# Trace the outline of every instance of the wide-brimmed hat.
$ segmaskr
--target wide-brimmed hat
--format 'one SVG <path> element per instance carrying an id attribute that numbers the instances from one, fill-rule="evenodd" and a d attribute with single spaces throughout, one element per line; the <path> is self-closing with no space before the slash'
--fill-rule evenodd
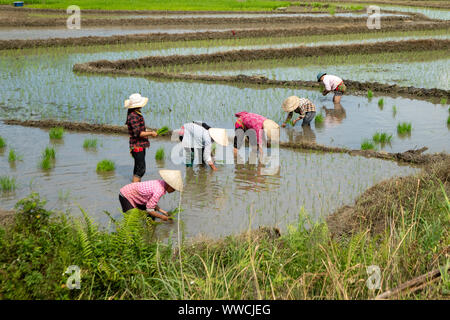
<path id="1" fill-rule="evenodd" d="M 286 112 L 293 112 L 298 107 L 300 102 L 300 98 L 296 96 L 290 96 L 283 101 L 282 105 L 282 109 Z"/>
<path id="2" fill-rule="evenodd" d="M 139 108 L 143 107 L 147 104 L 148 100 L 148 98 L 146 97 L 142 97 L 139 93 L 135 93 L 131 95 L 130 95 L 129 99 L 125 100 L 124 105 L 124 107 L 129 109 L 134 108 Z"/>
<path id="3" fill-rule="evenodd" d="M 159 170 L 159 173 L 163 180 L 174 189 L 181 192 L 183 189 L 183 182 L 181 172 L 180 170 Z"/>
<path id="4" fill-rule="evenodd" d="M 275 132 L 278 132 L 280 127 L 279 126 L 277 123 L 270 119 L 266 119 L 263 123 L 263 128 L 266 134 L 269 139 L 275 138 L 274 133 L 276 133 L 271 130 L 278 130 Z M 279 137 L 279 132 L 278 135 Z"/>
<path id="5" fill-rule="evenodd" d="M 228 144 L 229 143 L 227 134 L 225 129 L 219 128 L 210 128 L 208 131 L 212 139 L 217 143 L 223 146 L 227 146 Z"/>
<path id="6" fill-rule="evenodd" d="M 327 74 L 323 72 L 319 72 L 321 73 L 318 73 L 317 77 L 317 81 L 320 82 L 320 78 L 324 75 L 325 75 Z"/>

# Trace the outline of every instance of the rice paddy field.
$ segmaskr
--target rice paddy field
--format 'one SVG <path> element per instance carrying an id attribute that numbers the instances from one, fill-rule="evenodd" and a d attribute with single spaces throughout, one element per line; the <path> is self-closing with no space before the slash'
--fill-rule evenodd
<path id="1" fill-rule="evenodd" d="M 12 8 L 8 1 L 0 1 L 0 59 L 0 228 L 3 212 L 20 211 L 18 202 L 34 193 L 47 200 L 45 209 L 78 221 L 98 226 L 106 238 L 130 227 L 134 214 L 128 216 L 120 210 L 119 189 L 131 182 L 134 161 L 129 152 L 124 101 L 136 91 L 150 100 L 142 110 L 147 127 L 171 132 L 188 122 L 200 120 L 212 126 L 227 129 L 230 142 L 234 133 L 235 113 L 246 111 L 263 115 L 281 125 L 288 115 L 280 108 L 285 98 L 293 95 L 310 99 L 316 107 L 316 118 L 307 126 L 289 124 L 280 130 L 281 148 L 269 149 L 280 158 L 276 166 L 248 163 L 257 156 L 246 147 L 231 164 L 222 157 L 233 154 L 232 142 L 227 148 L 214 146 L 217 172 L 205 165 L 184 166 L 176 141 L 166 136 L 151 138 L 146 157 L 147 169 L 142 181 L 159 179 L 159 169 L 180 169 L 184 183 L 184 191 L 163 195 L 158 205 L 168 211 L 179 210 L 174 222 L 150 222 L 151 235 L 142 242 L 181 249 L 185 242 L 206 239 L 206 246 L 227 243 L 247 231 L 269 227 L 284 236 L 286 247 L 298 246 L 299 237 L 327 224 L 332 240 L 353 244 L 349 229 L 368 225 L 360 237 L 376 248 L 384 235 L 398 248 L 388 250 L 379 257 L 362 255 L 364 261 L 388 258 L 386 270 L 394 267 L 395 280 L 384 276 L 386 290 L 411 278 L 449 262 L 442 252 L 448 251 L 448 179 L 426 181 L 445 176 L 450 148 L 450 66 L 449 9 L 381 3 L 381 30 L 370 30 L 366 25 L 368 3 L 306 3 L 291 1 L 178 0 L 164 6 L 161 1 L 134 1 L 133 11 L 116 1 L 79 1 L 86 13 L 86 24 L 79 30 L 69 30 L 64 26 L 66 1 L 32 1 L 23 8 Z M 169 285 L 161 285 L 161 299 L 282 298 L 374 298 L 376 294 L 365 289 L 322 294 L 324 289 L 287 289 L 259 291 L 247 296 L 221 288 L 204 297 L 184 285 L 195 281 L 174 273 L 177 280 L 160 278 L 180 288 L 166 291 Z M 415 252 L 409 258 L 426 259 L 426 263 L 414 261 L 408 271 L 396 269 L 402 263 L 395 253 L 408 256 L 408 251 L 402 247 L 407 234 L 413 230 L 421 237 L 419 223 L 426 223 L 426 238 L 417 241 L 426 248 L 433 247 L 434 257 Z M 348 85 L 339 103 L 333 103 L 333 93 L 323 96 L 316 75 L 320 72 L 337 75 Z M 326 283 L 334 276 L 329 268 L 309 270 L 311 263 L 302 260 L 291 274 L 279 270 L 274 287 L 298 278 L 301 274 L 327 274 Z M 156 298 L 151 289 L 159 286 L 144 281 L 135 292 L 130 286 L 121 298 Z M 98 288 L 78 298 L 104 299 L 121 290 L 120 286 L 102 296 L 104 289 Z M 94 261 L 80 229 L 74 229 L 84 250 L 80 255 L 84 261 Z M 402 228 L 397 235 L 391 220 L 372 216 L 375 211 L 390 217 L 402 217 Z M 0 299 L 16 297 L 5 283 L 0 276 Z M 39 296 L 27 281 L 24 291 L 16 296 L 34 298 Z M 446 277 L 442 287 L 423 296 L 440 298 L 449 281 Z M 7 265 L 6 250 L 0 249 L 0 269 Z M 99 128 L 89 133 L 78 129 L 80 123 Z M 412 228 L 405 229 L 404 214 L 412 214 Z M 434 192 L 431 196 L 419 192 L 420 182 Z M 49 128 L 46 121 L 64 121 L 65 126 Z M 43 298 L 75 298 L 61 295 L 46 294 Z M 364 209 L 357 219 L 349 214 L 358 212 L 361 201 Z M 408 182 L 420 180 L 416 193 Z M 395 193 L 382 207 L 377 201 Z M 240 265 L 239 257 L 233 256 L 229 265 Z M 112 127 L 125 134 L 103 130 Z M 26 125 L 27 120 L 34 121 L 33 128 Z M 12 119 L 25 125 L 10 124 Z"/>

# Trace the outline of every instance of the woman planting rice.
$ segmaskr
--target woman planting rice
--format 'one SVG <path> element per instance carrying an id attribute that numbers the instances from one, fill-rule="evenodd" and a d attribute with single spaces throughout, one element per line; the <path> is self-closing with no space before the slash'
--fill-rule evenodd
<path id="1" fill-rule="evenodd" d="M 158 218 L 165 221 L 170 219 L 168 212 L 160 208 L 157 204 L 160 198 L 166 193 L 171 193 L 176 190 L 181 192 L 183 188 L 183 182 L 181 176 L 181 172 L 178 170 L 160 170 L 159 173 L 163 180 L 155 180 L 133 183 L 126 185 L 120 189 L 119 200 L 121 204 L 122 210 L 124 213 L 131 209 L 136 208 L 147 211 L 147 212 L 153 219 Z"/>
<path id="2" fill-rule="evenodd" d="M 128 111 L 127 119 L 125 124 L 128 126 L 128 130 L 130 137 L 129 142 L 130 152 L 135 161 L 132 182 L 140 182 L 142 177 L 145 173 L 146 169 L 145 156 L 146 151 L 144 150 L 150 146 L 149 139 L 146 137 L 151 136 L 156 137 L 157 133 L 153 131 L 146 131 L 144 118 L 140 110 L 147 104 L 149 98 L 143 97 L 138 93 L 134 93 L 125 102 L 124 104 Z"/>
<path id="3" fill-rule="evenodd" d="M 322 93 L 325 97 L 329 92 L 333 91 L 334 93 L 333 102 L 336 103 L 340 103 L 341 97 L 346 91 L 346 87 L 342 79 L 338 77 L 333 75 L 329 75 L 325 73 L 322 72 L 317 75 L 317 80 L 318 82 L 322 81 L 325 87 L 325 88 Z"/>
<path id="4" fill-rule="evenodd" d="M 205 123 L 201 122 L 193 122 L 184 124 L 178 132 L 181 141 L 184 148 L 185 156 L 185 164 L 188 166 L 192 166 L 196 158 L 195 164 L 206 163 L 215 171 L 217 170 L 211 155 L 212 142 L 215 142 L 223 146 L 228 146 L 228 138 L 225 129 L 216 128 L 212 128 Z"/>
<path id="5" fill-rule="evenodd" d="M 278 141 L 279 137 L 279 125 L 272 120 L 268 119 L 263 116 L 253 113 L 244 111 L 234 114 L 238 118 L 235 123 L 235 128 L 236 134 L 234 140 L 234 153 L 236 154 L 241 145 L 244 138 L 243 132 L 249 133 L 254 132 L 256 135 L 256 140 L 260 156 L 261 159 L 263 155 L 263 133 L 265 133 L 268 139 Z M 238 140 L 241 142 L 238 145 Z"/>
<path id="6" fill-rule="evenodd" d="M 302 126 L 308 125 L 308 127 L 315 116 L 316 112 L 315 106 L 308 98 L 300 98 L 296 96 L 291 96 L 284 100 L 282 104 L 282 109 L 289 114 L 288 115 L 285 121 L 282 125 L 282 127 L 285 127 L 287 123 L 291 120 L 294 112 L 299 114 L 299 117 L 292 122 L 293 127 L 297 121 L 303 119 Z"/>

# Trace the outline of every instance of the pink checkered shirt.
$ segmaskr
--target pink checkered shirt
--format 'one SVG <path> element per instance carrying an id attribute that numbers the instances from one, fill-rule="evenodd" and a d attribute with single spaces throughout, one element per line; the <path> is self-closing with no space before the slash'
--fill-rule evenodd
<path id="1" fill-rule="evenodd" d="M 166 192 L 166 183 L 162 180 L 150 180 L 152 181 L 137 182 L 126 185 L 120 189 L 120 193 L 135 207 L 138 205 L 146 205 L 146 209 L 154 209 L 156 206 L 159 200 Z"/>
<path id="2" fill-rule="evenodd" d="M 258 146 L 262 143 L 263 125 L 264 122 L 267 118 L 257 114 L 244 111 L 242 112 L 236 113 L 235 116 L 239 118 L 242 122 L 245 127 L 244 130 L 252 129 L 255 130 L 256 134 Z"/>

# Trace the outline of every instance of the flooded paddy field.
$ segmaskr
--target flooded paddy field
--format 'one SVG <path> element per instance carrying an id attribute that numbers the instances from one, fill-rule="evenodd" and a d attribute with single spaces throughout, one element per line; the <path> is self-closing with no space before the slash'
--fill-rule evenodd
<path id="1" fill-rule="evenodd" d="M 337 154 L 308 153 L 280 149 L 280 168 L 272 172 L 263 166 L 249 164 L 235 165 L 218 164 L 219 169 L 216 173 L 205 167 L 188 168 L 172 163 L 169 155 L 175 143 L 153 139 L 147 155 L 147 172 L 143 180 L 158 179 L 158 168 L 181 169 L 186 182 L 181 205 L 185 236 L 192 237 L 202 234 L 214 238 L 247 230 L 249 226 L 268 225 L 278 226 L 283 229 L 289 224 L 296 223 L 302 207 L 314 220 L 327 215 L 344 204 L 351 204 L 357 196 L 369 187 L 387 178 L 412 174 L 419 170 L 408 166 L 401 166 L 394 162 Z M 0 135 L 7 141 L 7 147 L 0 155 L 0 172 L 16 179 L 17 187 L 15 191 L 0 194 L 2 208 L 11 209 L 18 200 L 34 191 L 48 199 L 48 207 L 60 211 L 67 211 L 76 216 L 81 215 L 78 206 L 84 209 L 101 225 L 107 226 L 109 219 L 102 211 L 107 210 L 115 218 L 121 217 L 118 190 L 124 185 L 130 182 L 133 162 L 128 152 L 128 136 L 88 134 L 66 132 L 60 143 L 49 139 L 48 130 L 0 124 Z M 46 171 L 39 168 L 41 153 L 48 146 L 53 146 L 56 152 L 55 168 Z M 115 162 L 117 170 L 108 174 L 97 174 L 95 170 L 97 162 L 106 158 Z M 178 206 L 178 193 L 164 195 L 160 202 L 160 207 L 171 210 Z M 158 237 L 165 239 L 171 232 L 176 233 L 176 224 L 165 224 L 158 227 Z M 87 151 L 82 147 L 85 138 L 97 139 L 98 145 L 95 151 Z M 12 146 L 21 159 L 12 164 L 8 162 L 8 152 Z M 165 149 L 166 159 L 162 162 L 155 161 L 155 151 L 161 147 Z"/>
<path id="2" fill-rule="evenodd" d="M 325 68 L 329 74 L 338 74 L 344 79 L 349 79 L 362 82 L 374 82 L 426 88 L 450 89 L 450 61 L 448 49 L 438 51 L 420 51 L 408 53 L 393 53 L 357 55 L 359 54 L 315 57 L 307 57 L 271 60 L 257 60 L 245 62 L 234 62 L 215 64 L 195 65 L 187 66 L 178 72 L 193 72 L 197 74 L 220 75 L 236 75 L 240 74 L 253 75 L 261 75 L 272 80 L 311 80 L 316 76 L 318 68 Z M 374 39 L 365 43 L 376 42 L 380 39 Z M 449 39 L 446 35 L 441 39 Z M 334 44 L 330 42 L 323 45 Z"/>
<path id="3" fill-rule="evenodd" d="M 172 54 L 175 49 L 161 46 L 159 50 L 148 50 L 143 44 L 139 50 L 117 51 L 101 51 L 100 47 L 82 54 L 75 48 L 70 49 L 60 48 L 2 52 L 0 81 L 3 89 L 0 93 L 0 118 L 38 119 L 69 119 L 73 121 L 123 125 L 125 118 L 122 102 L 132 92 L 140 92 L 150 98 L 149 106 L 143 110 L 147 126 L 152 127 L 168 126 L 176 129 L 189 120 L 205 120 L 211 125 L 233 128 L 235 113 L 244 110 L 262 114 L 280 123 L 284 120 L 285 115 L 280 108 L 284 99 L 293 94 L 310 98 L 324 116 L 325 122 L 317 127 L 313 124 L 311 131 L 303 132 L 300 125 L 282 130 L 282 141 L 308 140 L 327 145 L 359 149 L 363 139 L 371 137 L 375 132 L 382 130 L 392 134 L 393 138 L 390 144 L 378 147 L 387 151 L 400 152 L 413 148 L 427 146 L 430 152 L 448 151 L 450 132 L 447 124 L 448 110 L 447 102 L 442 103 L 378 94 L 372 99 L 359 95 L 344 95 L 341 108 L 336 111 L 330 97 L 324 97 L 316 90 L 235 86 L 213 83 L 198 83 L 178 81 L 160 81 L 131 77 L 117 77 L 75 74 L 71 71 L 74 64 L 105 58 L 113 60 L 120 58 L 131 58 L 149 54 L 158 55 Z M 396 127 L 399 122 L 411 122 L 413 128 L 410 136 L 397 136 Z M 177 53 L 187 53 L 200 48 L 180 48 Z M 298 69 L 298 74 L 303 76 L 303 69 Z M 383 98 L 383 106 L 377 104 Z"/>

